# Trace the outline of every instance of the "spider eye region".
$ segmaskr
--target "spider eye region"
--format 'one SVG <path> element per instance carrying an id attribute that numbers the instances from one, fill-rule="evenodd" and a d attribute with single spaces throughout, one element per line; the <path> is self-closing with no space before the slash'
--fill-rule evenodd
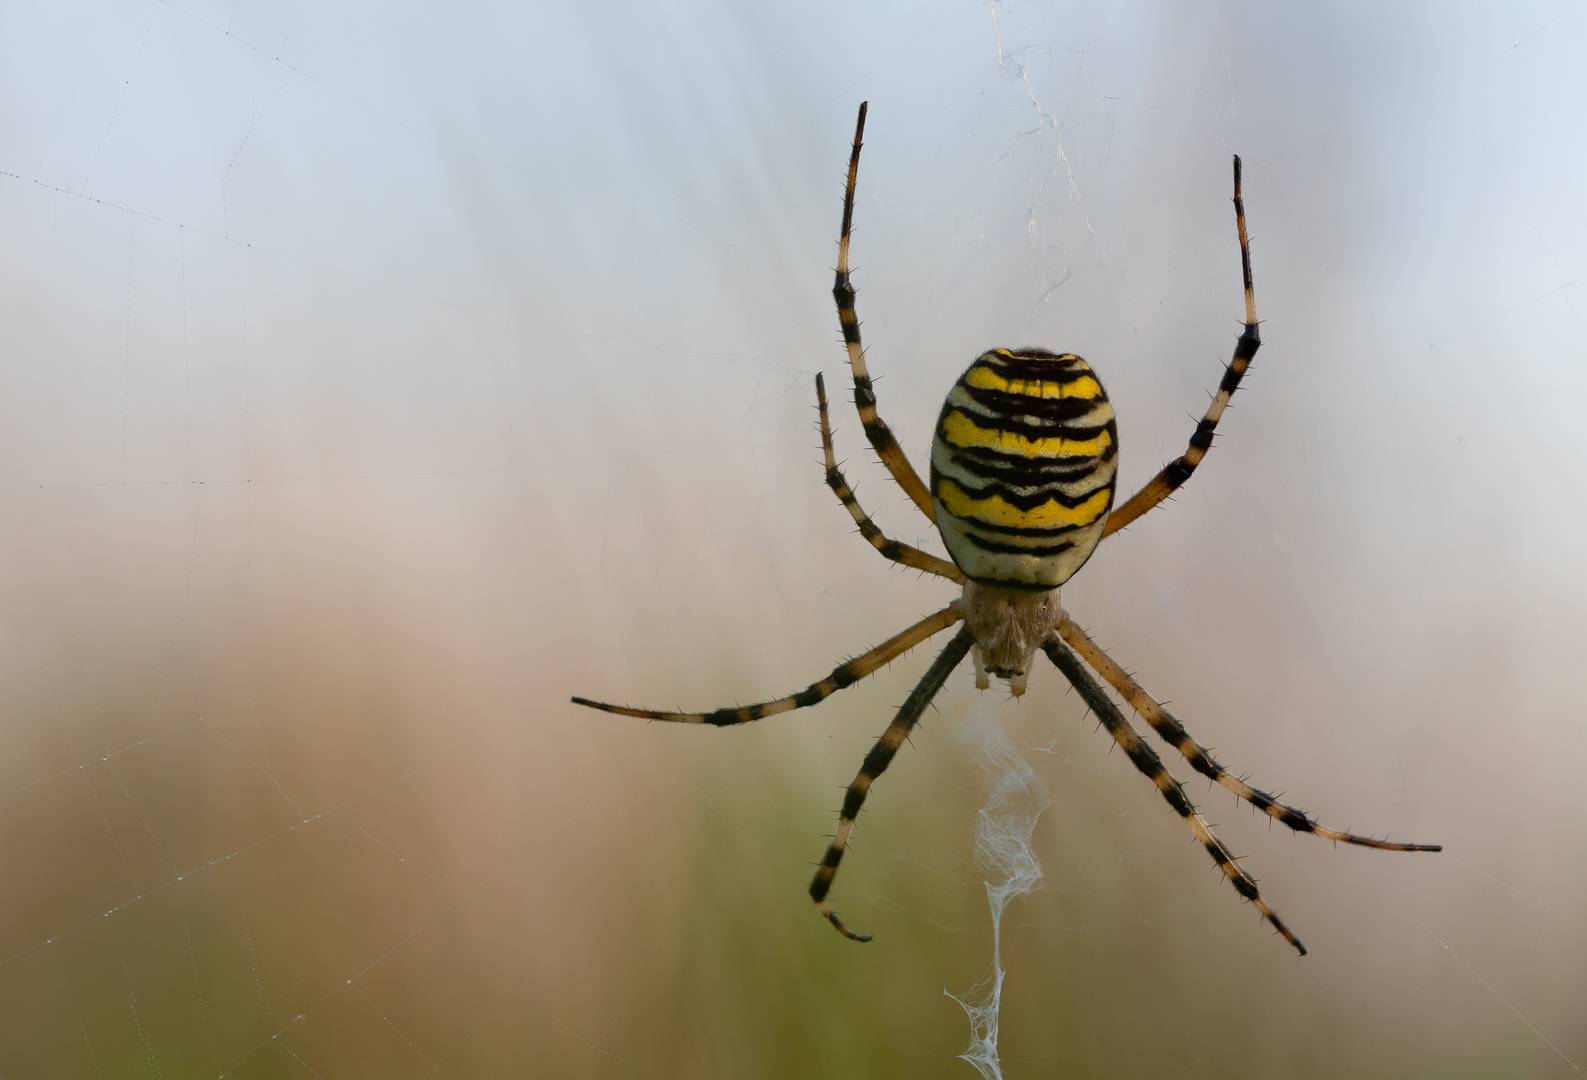
<path id="1" fill-rule="evenodd" d="M 1036 349 L 992 349 L 977 358 L 949 391 L 937 424 L 931 454 L 930 489 L 940 532 L 954 562 L 973 582 L 1008 589 L 1044 590 L 1058 587 L 1083 565 L 1099 542 L 1114 500 L 1118 442 L 1114 411 L 1094 370 L 1079 356 Z"/>

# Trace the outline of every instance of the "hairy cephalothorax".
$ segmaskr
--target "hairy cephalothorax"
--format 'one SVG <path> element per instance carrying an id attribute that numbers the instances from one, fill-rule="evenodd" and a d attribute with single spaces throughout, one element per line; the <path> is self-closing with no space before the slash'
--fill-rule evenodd
<path id="1" fill-rule="evenodd" d="M 981 584 L 966 579 L 960 603 L 960 611 L 974 643 L 971 652 L 978 689 L 989 688 L 988 673 L 1007 680 L 1013 696 L 1023 696 L 1036 652 L 1056 635 L 1062 614 L 1058 589 L 1024 590 Z"/>
<path id="2" fill-rule="evenodd" d="M 975 360 L 950 390 L 940 414 L 931 451 L 928 488 L 881 419 L 864 356 L 849 269 L 849 245 L 866 104 L 861 104 L 849 166 L 833 293 L 853 378 L 855 403 L 867 438 L 897 483 L 938 530 L 952 562 L 887 537 L 860 507 L 834 456 L 823 377 L 815 379 L 827 481 L 862 533 L 885 558 L 962 585 L 961 598 L 831 672 L 799 693 L 754 705 L 690 714 L 629 708 L 574 697 L 573 702 L 609 712 L 672 722 L 733 726 L 817 703 L 961 620 L 963 625 L 916 684 L 848 788 L 835 831 L 808 890 L 819 911 L 840 933 L 859 942 L 871 939 L 846 928 L 826 899 L 862 804 L 950 673 L 970 653 L 978 689 L 989 687 L 988 672 L 1006 680 L 1013 695 L 1024 694 L 1035 653 L 1041 650 L 1067 678 L 1129 758 L 1187 823 L 1233 886 L 1303 955 L 1305 950 L 1193 806 L 1179 783 L 1085 668 L 1095 669 L 1198 772 L 1294 830 L 1360 846 L 1399 851 L 1438 851 L 1438 845 L 1395 843 L 1330 829 L 1230 773 L 1060 608 L 1058 588 L 1085 563 L 1099 542 L 1159 504 L 1187 481 L 1211 445 L 1214 430 L 1260 345 L 1241 188 L 1241 158 L 1233 159 L 1234 203 L 1242 261 L 1245 325 L 1213 400 L 1182 454 L 1122 505 L 1114 507 L 1118 436 L 1113 411 L 1098 376 L 1080 356 L 1034 348 L 988 350 Z"/>

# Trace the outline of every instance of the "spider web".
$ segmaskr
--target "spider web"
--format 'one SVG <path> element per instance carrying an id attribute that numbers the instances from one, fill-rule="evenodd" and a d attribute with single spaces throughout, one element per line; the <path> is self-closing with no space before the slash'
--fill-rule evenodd
<path id="1" fill-rule="evenodd" d="M 802 890 L 845 781 L 927 661 L 923 650 L 813 711 L 730 733 L 619 725 L 568 706 L 569 694 L 700 708 L 787 692 L 944 602 L 952 590 L 881 567 L 819 481 L 810 377 L 842 369 L 828 290 L 845 144 L 858 100 L 872 101 L 854 244 L 859 305 L 884 414 L 918 464 L 945 386 L 989 342 L 1073 348 L 1096 363 L 1120 412 L 1126 487 L 1180 450 L 1237 329 L 1238 275 L 1226 189 L 1229 154 L 1244 155 L 1264 348 L 1205 468 L 1181 498 L 1107 544 L 1065 592 L 1066 606 L 1225 760 L 1336 824 L 1447 844 L 1437 859 L 1395 859 L 1284 836 L 1203 786 L 1191 792 L 1313 951 L 1298 963 L 1219 880 L 1176 820 L 1045 667 L 987 730 L 1036 748 L 1053 812 L 1014 800 L 1043 884 L 994 920 L 995 1067 L 1007 1075 L 1575 1075 L 1587 1060 L 1587 885 L 1574 681 L 1587 602 L 1580 566 L 1587 236 L 1580 4 L 1274 13 L 1261 6 L 983 5 L 543 8 L 154 3 L 11 6 L 0 39 L 0 636 L 0 1076 L 966 1076 L 961 1009 L 941 995 L 986 973 L 987 874 L 974 863 L 981 811 L 1000 789 L 951 730 L 978 706 L 962 671 L 868 802 L 833 899 L 875 945 L 851 950 L 814 921 Z M 940 552 L 836 409 L 837 440 L 861 499 L 891 536 Z"/>
<path id="2" fill-rule="evenodd" d="M 949 995 L 963 1007 L 971 1025 L 971 1045 L 961 1057 L 977 1069 L 985 1080 L 1002 1080 L 998 1051 L 998 1028 L 1005 971 L 1002 960 L 1002 919 L 1009 901 L 1029 894 L 1042 879 L 1042 871 L 1030 844 L 1039 815 L 1050 805 L 1045 788 L 1016 746 L 982 707 L 975 710 L 968 735 L 980 749 L 988 790 L 987 801 L 977 813 L 974 832 L 976 868 L 983 874 L 991 920 L 993 949 L 990 972 L 964 995 Z"/>

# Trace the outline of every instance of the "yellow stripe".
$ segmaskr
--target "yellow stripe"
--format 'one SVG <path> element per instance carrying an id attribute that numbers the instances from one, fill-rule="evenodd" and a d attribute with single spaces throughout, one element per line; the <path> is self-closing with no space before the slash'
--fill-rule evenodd
<path id="1" fill-rule="evenodd" d="M 1090 440 L 1074 440 L 1061 437 L 1029 439 L 1015 432 L 979 427 L 962 412 L 955 409 L 944 421 L 943 435 L 948 443 L 957 447 L 977 446 L 1021 454 L 1027 458 L 1044 457 L 1079 457 L 1100 455 L 1111 443 L 1111 438 L 1106 429 Z"/>
<path id="2" fill-rule="evenodd" d="M 942 479 L 938 485 L 937 497 L 954 517 L 984 521 L 989 524 L 1029 528 L 1046 528 L 1060 526 L 1084 525 L 1094 522 L 1107 508 L 1111 489 L 1107 487 L 1099 490 L 1079 506 L 1071 508 L 1053 499 L 1026 512 L 1011 505 L 998 495 L 979 500 L 971 498 L 950 480 Z"/>
<path id="3" fill-rule="evenodd" d="M 1090 399 L 1102 396 L 1100 384 L 1090 375 L 1065 383 L 1038 380 L 1006 379 L 990 368 L 983 366 L 973 366 L 963 379 L 967 386 L 1047 399 L 1073 397 Z"/>

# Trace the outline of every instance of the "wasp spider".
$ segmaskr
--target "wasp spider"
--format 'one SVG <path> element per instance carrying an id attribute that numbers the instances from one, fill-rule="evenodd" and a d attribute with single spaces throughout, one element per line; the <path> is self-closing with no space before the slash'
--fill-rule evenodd
<path id="1" fill-rule="evenodd" d="M 834 292 L 864 432 L 881 461 L 922 513 L 936 524 L 952 563 L 887 537 L 861 508 L 835 460 L 823 378 L 817 374 L 816 389 L 827 481 L 865 537 L 886 558 L 962 585 L 960 598 L 794 695 L 750 706 L 703 713 L 677 713 L 621 707 L 576 697 L 573 702 L 605 711 L 655 720 L 723 726 L 740 724 L 819 703 L 941 631 L 963 624 L 916 685 L 849 785 L 834 834 L 808 890 L 821 914 L 850 940 L 871 940 L 845 926 L 826 899 L 866 795 L 955 667 L 970 654 L 978 688 L 987 689 L 989 673 L 1007 681 L 1013 695 L 1023 694 L 1036 652 L 1041 650 L 1067 678 L 1141 773 L 1153 782 L 1235 888 L 1303 956 L 1307 950 L 1263 899 L 1253 879 L 1238 865 L 1154 751 L 1085 669 L 1092 667 L 1197 771 L 1294 830 L 1346 843 L 1393 851 L 1439 851 L 1439 845 L 1395 843 L 1333 830 L 1231 774 L 1084 631 L 1059 604 L 1059 587 L 1085 563 L 1099 542 L 1161 503 L 1188 480 L 1211 446 L 1214 430 L 1260 345 L 1241 187 L 1241 159 L 1233 158 L 1234 203 L 1242 264 L 1246 321 L 1216 395 L 1182 454 L 1121 506 L 1114 508 L 1118 444 L 1114 413 L 1097 375 L 1081 357 L 1036 349 L 991 349 L 976 359 L 950 390 L 939 417 L 931 451 L 929 486 L 922 481 L 877 410 L 877 401 L 865 362 L 849 269 L 850 231 L 866 104 L 861 104 L 849 163 Z"/>

